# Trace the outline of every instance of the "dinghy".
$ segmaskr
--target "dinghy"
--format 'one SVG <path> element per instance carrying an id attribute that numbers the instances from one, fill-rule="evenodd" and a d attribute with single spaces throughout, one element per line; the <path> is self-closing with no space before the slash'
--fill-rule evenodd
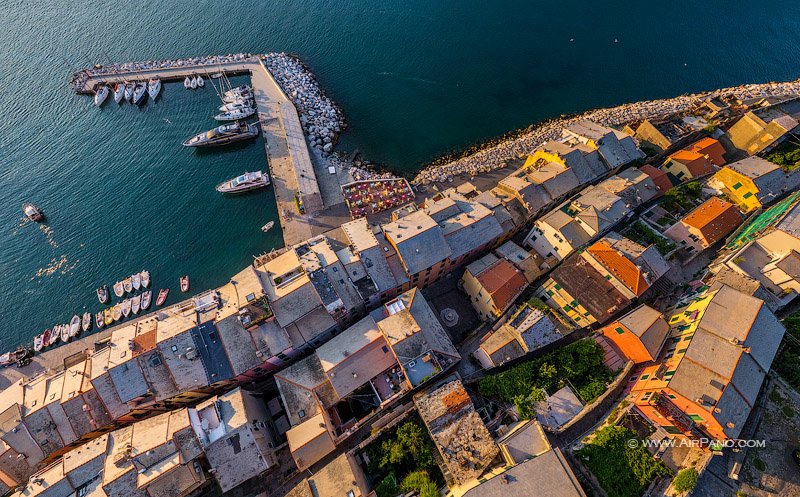
<path id="1" fill-rule="evenodd" d="M 39 335 L 34 338 L 34 339 L 33 345 L 34 351 L 38 353 L 42 350 L 43 346 L 43 335 Z"/>
<path id="2" fill-rule="evenodd" d="M 113 290 L 116 296 L 121 298 L 124 294 L 124 285 L 122 282 L 118 281 L 113 285 Z"/>
<path id="3" fill-rule="evenodd" d="M 122 317 L 122 305 L 119 303 L 113 307 L 113 317 L 114 321 L 118 321 L 123 318 Z"/>
<path id="4" fill-rule="evenodd" d="M 169 289 L 161 289 L 156 300 L 156 305 L 159 306 L 163 305 L 166 300 L 169 293 Z"/>
<path id="5" fill-rule="evenodd" d="M 126 317 L 130 316 L 131 310 L 131 299 L 129 298 L 130 299 L 125 299 L 122 303 L 122 314 Z"/>
<path id="6" fill-rule="evenodd" d="M 100 311 L 95 314 L 95 324 L 98 329 L 102 329 L 105 325 L 104 318 L 104 311 Z"/>
<path id="7" fill-rule="evenodd" d="M 89 312 L 85 312 L 82 317 L 82 321 L 81 328 L 83 332 L 86 332 L 91 328 L 92 324 L 91 314 Z"/>
<path id="8" fill-rule="evenodd" d="M 138 295 L 131 298 L 131 312 L 134 314 L 138 314 L 138 313 L 140 309 L 141 301 L 141 297 L 142 296 Z"/>
<path id="9" fill-rule="evenodd" d="M 103 312 L 104 323 L 107 325 L 111 325 L 114 321 L 113 310 L 112 308 L 106 308 Z"/>
<path id="10" fill-rule="evenodd" d="M 189 288 L 189 279 L 188 275 L 185 275 L 180 277 L 180 288 L 183 293 L 188 292 Z"/>
<path id="11" fill-rule="evenodd" d="M 139 290 L 141 286 L 141 277 L 139 273 L 136 273 L 131 276 L 131 280 L 132 286 L 134 290 Z"/>
<path id="12" fill-rule="evenodd" d="M 142 288 L 148 288 L 150 285 L 150 275 L 149 271 L 145 270 L 140 273 L 141 279 L 141 284 Z"/>
<path id="13" fill-rule="evenodd" d="M 132 283 L 132 279 L 129 277 L 124 280 L 123 281 L 123 286 L 125 290 L 125 292 L 129 293 L 132 292 L 133 288 Z"/>
<path id="14" fill-rule="evenodd" d="M 81 325 L 81 320 L 78 315 L 74 315 L 70 322 L 70 325 L 68 331 L 68 337 L 73 337 L 77 335 Z"/>
<path id="15" fill-rule="evenodd" d="M 103 285 L 97 289 L 96 292 L 98 299 L 101 304 L 106 304 L 109 300 L 109 294 L 107 285 Z"/>
<path id="16" fill-rule="evenodd" d="M 148 309 L 151 303 L 152 296 L 152 292 L 148 290 L 148 291 L 143 292 L 141 296 L 141 308 L 143 311 Z"/>
<path id="17" fill-rule="evenodd" d="M 63 326 L 60 333 L 60 339 L 65 343 L 69 341 L 70 337 L 70 326 L 68 325 L 63 325 Z"/>

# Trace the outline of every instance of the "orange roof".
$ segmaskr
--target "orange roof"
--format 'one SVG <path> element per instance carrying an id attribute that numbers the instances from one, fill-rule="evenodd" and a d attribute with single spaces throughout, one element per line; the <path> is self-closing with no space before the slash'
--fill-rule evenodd
<path id="1" fill-rule="evenodd" d="M 706 137 L 691 145 L 688 150 L 696 152 L 704 155 L 708 155 L 709 157 L 715 165 L 720 166 L 724 165 L 724 158 L 725 150 L 723 145 L 716 139 L 710 137 Z"/>
<path id="2" fill-rule="evenodd" d="M 600 240 L 587 249 L 604 267 L 637 296 L 641 296 L 649 287 L 641 270 L 630 260 L 604 240 Z"/>
<path id="3" fill-rule="evenodd" d="M 501 259 L 477 275 L 477 279 L 483 287 L 492 297 L 494 304 L 498 309 L 503 310 L 512 303 L 521 290 L 525 288 L 528 283 L 521 271 L 516 268 L 506 259 Z"/>
<path id="4" fill-rule="evenodd" d="M 682 220 L 683 223 L 699 230 L 705 238 L 707 243 L 710 245 L 718 241 L 733 231 L 742 223 L 743 219 L 736 206 L 717 197 L 712 197 L 687 215 Z"/>
<path id="5" fill-rule="evenodd" d="M 673 160 L 684 165 L 689 171 L 692 177 L 695 177 L 707 174 L 711 174 L 715 172 L 712 160 L 704 155 L 695 151 L 683 149 L 671 154 L 666 161 L 671 161 Z"/>

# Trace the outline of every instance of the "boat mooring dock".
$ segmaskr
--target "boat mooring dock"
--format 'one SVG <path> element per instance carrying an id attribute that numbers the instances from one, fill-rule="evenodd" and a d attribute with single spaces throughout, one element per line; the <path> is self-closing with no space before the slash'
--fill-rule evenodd
<path id="1" fill-rule="evenodd" d="M 251 81 L 278 209 L 285 245 L 290 246 L 308 239 L 316 234 L 312 220 L 314 214 L 325 208 L 306 140 L 297 110 L 291 100 L 286 96 L 269 71 L 260 56 L 250 55 L 246 59 L 227 62 L 195 64 L 184 64 L 167 67 L 140 68 L 97 74 L 91 70 L 86 71 L 80 81 L 73 84 L 76 92 L 84 94 L 92 94 L 98 86 L 131 81 L 145 81 L 151 78 L 157 78 L 163 81 L 180 81 L 188 76 L 199 75 L 206 77 L 216 73 L 223 73 L 229 76 L 249 74 Z"/>

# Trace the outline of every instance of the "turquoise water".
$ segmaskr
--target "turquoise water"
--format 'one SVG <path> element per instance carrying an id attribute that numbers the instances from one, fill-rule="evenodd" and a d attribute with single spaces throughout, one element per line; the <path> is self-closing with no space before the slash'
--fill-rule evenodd
<path id="1" fill-rule="evenodd" d="M 389 4 L 365 1 L 336 2 L 323 0 L 227 2 L 228 11 L 214 1 L 86 2 L 3 1 L 0 42 L 0 220 L 0 350 L 8 348 L 83 309 L 98 310 L 93 288 L 144 268 L 152 271 L 155 288 L 169 286 L 176 300 L 178 275 L 190 273 L 193 291 L 219 285 L 251 260 L 251 256 L 282 244 L 278 230 L 263 235 L 258 227 L 277 216 L 271 191 L 235 198 L 220 197 L 212 187 L 241 171 L 266 168 L 261 141 L 226 151 L 200 154 L 179 146 L 182 139 L 214 124 L 210 118 L 217 105 L 212 89 L 189 93 L 179 85 L 166 84 L 161 98 L 140 108 L 108 102 L 101 110 L 67 89 L 70 71 L 95 62 L 138 60 L 245 51 L 288 51 L 302 56 L 346 115 L 351 128 L 343 136 L 341 149 L 357 150 L 397 171 L 410 173 L 432 157 L 540 120 L 585 109 L 748 82 L 790 79 L 800 76 L 800 4 L 789 2 L 611 2 L 409 1 Z M 47 228 L 21 223 L 20 205 L 27 200 L 42 206 L 48 216 Z"/>

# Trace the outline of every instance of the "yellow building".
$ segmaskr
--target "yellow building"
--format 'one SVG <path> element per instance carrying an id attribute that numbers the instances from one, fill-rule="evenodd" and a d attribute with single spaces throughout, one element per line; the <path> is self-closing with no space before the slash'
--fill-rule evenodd
<path id="1" fill-rule="evenodd" d="M 709 185 L 722 191 L 745 212 L 749 212 L 759 208 L 763 205 L 770 203 L 778 198 L 787 184 L 786 176 L 779 166 L 761 158 L 753 156 L 728 165 L 719 170 L 709 182 Z"/>

